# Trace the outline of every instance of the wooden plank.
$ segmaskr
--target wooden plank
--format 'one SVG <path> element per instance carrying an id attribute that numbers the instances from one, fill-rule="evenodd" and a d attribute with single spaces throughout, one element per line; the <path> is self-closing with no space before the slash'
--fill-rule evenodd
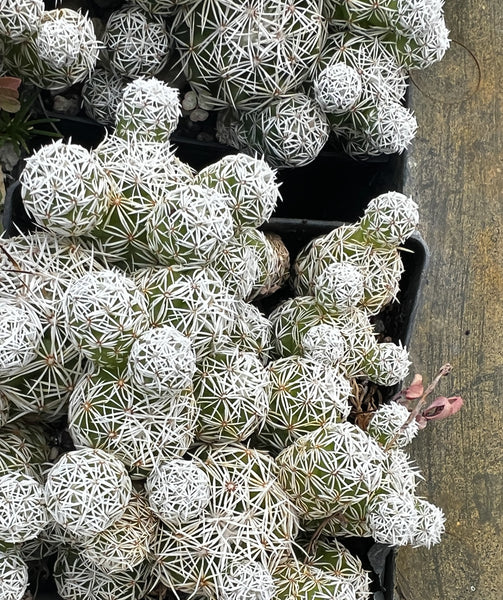
<path id="1" fill-rule="evenodd" d="M 398 552 L 395 597 L 401 600 L 501 600 L 503 596 L 503 198 L 503 2 L 499 0 L 445 0 L 446 23 L 451 32 L 452 44 L 444 59 L 429 69 L 412 75 L 411 102 L 419 123 L 418 133 L 406 160 L 405 192 L 413 196 L 420 205 L 422 234 L 433 253 L 410 348 L 414 369 L 429 381 L 444 362 L 453 364 L 453 373 L 442 382 L 438 391 L 445 395 L 461 394 L 466 401 L 463 410 L 450 420 L 429 425 L 413 443 L 411 451 L 426 478 L 419 491 L 446 512 L 446 532 L 441 543 L 430 549 L 403 548 Z"/>

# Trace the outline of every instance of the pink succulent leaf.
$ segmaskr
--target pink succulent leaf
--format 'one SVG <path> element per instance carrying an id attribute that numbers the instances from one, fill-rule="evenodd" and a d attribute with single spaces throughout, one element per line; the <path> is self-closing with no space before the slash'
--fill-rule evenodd
<path id="1" fill-rule="evenodd" d="M 426 426 L 428 422 L 428 420 L 422 415 L 420 414 L 416 416 L 415 420 L 420 430 L 424 429 Z"/>
<path id="2" fill-rule="evenodd" d="M 459 396 L 455 396 L 447 398 L 442 396 L 435 399 L 422 413 L 422 416 L 427 420 L 440 420 L 448 417 L 454 414 L 460 410 L 463 404 L 463 399 Z"/>
<path id="3" fill-rule="evenodd" d="M 405 391 L 405 398 L 409 400 L 416 399 L 422 396 L 424 392 L 424 389 L 422 375 L 418 374 L 415 374 L 413 379 L 410 385 Z"/>

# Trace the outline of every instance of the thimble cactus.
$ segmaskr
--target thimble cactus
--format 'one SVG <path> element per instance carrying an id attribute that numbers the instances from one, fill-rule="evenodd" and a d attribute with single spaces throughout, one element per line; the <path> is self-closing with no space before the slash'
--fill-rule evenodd
<path id="1" fill-rule="evenodd" d="M 428 548 L 440 542 L 445 529 L 445 516 L 442 509 L 423 498 L 415 498 L 415 506 L 418 517 L 411 542 L 412 546 L 416 547 L 421 546 Z"/>
<path id="2" fill-rule="evenodd" d="M 171 394 L 175 395 L 190 386 L 196 367 L 196 357 L 190 341 L 187 337 L 173 327 L 166 325 L 145 331 L 134 341 L 130 351 L 127 365 L 132 384 L 145 393 L 162 396 Z"/>
<path id="3" fill-rule="evenodd" d="M 395 192 L 388 192 L 373 199 L 369 204 L 369 208 L 356 223 L 339 226 L 328 233 L 312 240 L 299 252 L 294 263 L 294 288 L 297 294 L 313 294 L 316 283 L 324 300 L 330 304 L 330 298 L 325 292 L 325 279 L 322 274 L 326 268 L 336 263 L 351 264 L 360 270 L 363 277 L 363 297 L 357 306 L 365 309 L 370 314 L 375 314 L 396 297 L 399 291 L 400 278 L 403 272 L 403 264 L 398 248 L 416 229 L 418 217 L 417 206 L 412 199 L 403 194 Z M 326 274 L 332 276 L 330 269 Z M 327 286 L 331 285 L 329 276 Z"/>
<path id="4" fill-rule="evenodd" d="M 353 555 L 344 545 L 335 538 L 329 540 L 319 539 L 316 541 L 313 554 L 306 557 L 305 562 L 315 567 L 336 575 L 351 585 L 355 595 L 355 600 L 367 600 L 370 594 L 371 578 L 369 572 L 363 568 L 362 562 L 358 557 Z"/>
<path id="5" fill-rule="evenodd" d="M 302 341 L 303 355 L 316 361 L 326 365 L 337 366 L 343 360 L 347 347 L 345 339 L 341 331 L 337 326 L 323 323 L 309 328 L 302 337 Z"/>
<path id="6" fill-rule="evenodd" d="M 50 519 L 45 505 L 44 487 L 34 478 L 27 474 L 20 472 L 12 472 L 0 476 L 0 545 L 4 542 L 17 544 L 35 538 L 44 528 Z"/>
<path id="7" fill-rule="evenodd" d="M 419 221 L 418 205 L 412 198 L 394 190 L 380 195 L 370 200 L 360 221 L 360 225 L 366 238 L 376 245 L 399 246 L 416 231 Z"/>
<path id="8" fill-rule="evenodd" d="M 29 578 L 28 567 L 25 561 L 15 552 L 4 552 L 0 550 L 0 580 L 2 584 L 0 588 L 0 600 L 22 600 L 28 588 L 29 582 Z"/>
<path id="9" fill-rule="evenodd" d="M 37 427 L 32 423 L 30 429 L 30 434 L 34 436 L 34 444 L 24 433 L 21 429 L 21 419 L 16 419 L 15 423 L 3 424 L 0 435 L 0 475 L 12 473 L 16 474 L 20 473 L 28 475 L 40 482 L 43 482 L 41 463 L 47 463 L 49 458 L 48 453 L 40 457 L 40 463 L 37 454 L 43 454 L 42 448 L 44 447 L 43 436 L 34 435 L 37 431 Z"/>
<path id="10" fill-rule="evenodd" d="M 4 39 L 4 64 L 12 74 L 16 75 L 40 88 L 54 90 L 61 90 L 83 81 L 90 75 L 96 65 L 100 48 L 91 19 L 80 12 L 67 8 L 60 8 L 43 12 L 35 30 L 30 37 L 19 43 L 13 43 L 13 40 Z M 19 2 L 19 7 L 23 12 L 28 8 Z"/>
<path id="11" fill-rule="evenodd" d="M 276 173 L 263 158 L 255 157 L 242 153 L 228 155 L 200 170 L 195 179 L 196 183 L 200 183 L 212 188 L 225 195 L 229 202 L 234 223 L 236 228 L 247 227 L 258 227 L 269 220 L 280 199 L 279 184 L 276 179 Z"/>
<path id="12" fill-rule="evenodd" d="M 223 600 L 243 600 L 246 598 L 252 598 L 255 600 L 273 600 L 276 596 L 276 588 L 273 577 L 270 570 L 257 561 L 239 560 L 230 564 L 222 575 L 222 580 L 219 586 L 221 589 L 219 597 Z"/>
<path id="13" fill-rule="evenodd" d="M 156 204 L 147 223 L 147 240 L 150 248 L 164 264 L 203 264 L 219 255 L 220 249 L 233 235 L 233 226 L 230 208 L 224 195 L 210 188 L 195 184 L 177 187 L 165 197 L 165 201 Z"/>
<path id="14" fill-rule="evenodd" d="M 171 325 L 190 339 L 198 360 L 212 353 L 232 328 L 236 315 L 235 298 L 229 294 L 222 280 L 214 272 L 204 269 L 185 270 L 178 266 L 171 267 L 154 267 L 137 270 L 134 279 L 147 298 L 149 315 L 152 326 Z"/>
<path id="15" fill-rule="evenodd" d="M 418 124 L 412 111 L 398 102 L 390 101 L 379 104 L 376 108 L 369 109 L 366 122 L 364 127 L 345 132 L 345 139 L 343 145 L 347 153 L 353 156 L 389 154 L 400 154 L 408 147 L 415 136 Z"/>
<path id="16" fill-rule="evenodd" d="M 9 419 L 9 401 L 7 396 L 0 390 L 0 429 L 3 428 Z M 2 471 L 1 447 L 0 449 L 0 474 Z"/>
<path id="17" fill-rule="evenodd" d="M 0 309 L 3 317 L 0 323 L 0 376 L 7 375 L 13 375 L 16 371 L 34 361 L 37 355 L 37 350 L 42 340 L 43 328 L 40 318 L 36 310 L 29 303 L 17 304 L 14 300 L 0 296 Z"/>
<path id="18" fill-rule="evenodd" d="M 196 459 L 187 460 L 181 458 L 163 462 L 157 465 L 149 475 L 145 483 L 145 489 L 150 507 L 161 520 L 168 524 L 181 524 L 197 518 L 210 502 L 211 498 L 211 489 L 209 477 Z"/>
<path id="19" fill-rule="evenodd" d="M 342 600 L 355 600 L 355 592 L 351 584 L 342 578 L 326 570 L 296 560 L 291 559 L 279 565 L 273 572 L 273 580 L 277 590 L 276 597 L 280 600 L 294 599 L 301 600 L 309 597 L 322 598 L 335 598 Z"/>
<path id="20" fill-rule="evenodd" d="M 133 386 L 126 373 L 118 369 L 99 368 L 83 376 L 77 383 L 70 397 L 68 409 L 68 430 L 77 448 L 87 447 L 98 448 L 109 452 L 122 461 L 127 468 L 132 479 L 141 479 L 148 475 L 156 461 L 183 455 L 193 442 L 198 411 L 191 389 L 188 388 L 175 394 L 171 392 L 157 397 L 153 395 L 145 395 L 140 388 Z"/>
<path id="21" fill-rule="evenodd" d="M 409 421 L 409 417 L 410 413 L 407 407 L 396 402 L 389 402 L 380 406 L 373 414 L 371 419 L 367 427 L 367 432 L 385 447 L 392 445 L 402 447 L 410 443 L 417 434 L 419 430 L 419 426 L 415 420 Z"/>
<path id="22" fill-rule="evenodd" d="M 79 236 L 91 231 L 103 217 L 106 209 L 109 191 L 109 183 L 94 154 L 79 144 L 65 143 L 60 139 L 44 146 L 27 158 L 26 164 L 20 176 L 22 198 L 27 211 L 38 224 L 57 234 L 65 236 Z"/>
<path id="23" fill-rule="evenodd" d="M 125 77 L 121 76 L 106 68 L 100 66 L 95 68 L 88 78 L 83 83 L 81 94 L 83 106 L 86 115 L 98 122 L 104 125 L 115 125 L 117 107 L 122 97 L 124 89 L 129 80 Z"/>
<path id="24" fill-rule="evenodd" d="M 256 352 L 266 366 L 269 361 L 272 345 L 272 325 L 269 319 L 261 312 L 259 308 L 252 304 L 243 300 L 238 300 L 235 305 L 237 313 L 233 327 L 229 333 L 231 343 L 239 347 L 242 351 L 249 352 Z"/>
<path id="25" fill-rule="evenodd" d="M 324 112 L 337 114 L 349 111 L 358 101 L 362 93 L 362 79 L 357 70 L 352 66 L 343 62 L 338 62 L 327 66 L 318 74 L 313 82 L 313 91 L 314 97 Z"/>
<path id="26" fill-rule="evenodd" d="M 230 347 L 218 351 L 214 355 L 204 358 L 199 365 L 194 378 L 194 391 L 200 410 L 196 434 L 199 439 L 207 443 L 230 441 L 244 441 L 256 430 L 262 427 L 268 410 L 269 402 L 269 380 L 268 373 L 259 357 L 255 353 L 243 352 L 236 348 Z"/>
<path id="27" fill-rule="evenodd" d="M 107 20 L 102 40 L 105 47 L 106 60 L 113 71 L 120 75 L 134 79 L 143 76 L 152 76 L 158 74 L 165 66 L 171 53 L 171 45 L 165 22 L 161 16 L 152 14 L 131 3 L 112 12 Z"/>
<path id="28" fill-rule="evenodd" d="M 120 600 L 134 600 L 145 597 L 152 587 L 154 582 L 150 576 L 149 568 L 146 562 L 129 570 L 106 573 L 99 567 L 95 565 L 79 551 L 72 548 L 62 547 L 58 551 L 53 570 L 54 579 L 58 595 L 64 600 L 75 600 L 91 596 L 94 600 L 106 600 L 111 597 Z"/>
<path id="29" fill-rule="evenodd" d="M 45 498 L 48 510 L 52 518 L 70 532 L 80 537 L 91 537 L 103 531 L 122 515 L 131 497 L 132 483 L 122 462 L 111 454 L 99 449 L 84 448 L 79 450 L 73 450 L 63 454 L 48 472 L 45 487 Z"/>
<path id="30" fill-rule="evenodd" d="M 363 300 L 364 292 L 364 277 L 360 269 L 356 265 L 343 261 L 341 262 L 334 262 L 327 265 L 316 278 L 314 282 L 314 295 L 317 301 L 329 311 L 333 310 L 337 314 L 357 306 Z"/>
<path id="31" fill-rule="evenodd" d="M 128 139 L 141 139 L 163 143 L 169 142 L 169 138 L 176 128 L 181 112 L 181 108 L 179 100 L 179 90 L 164 83 L 156 78 L 138 77 L 125 86 L 121 97 L 117 105 L 115 124 L 115 135 Z"/>
<path id="32" fill-rule="evenodd" d="M 230 106 L 248 111 L 264 105 L 278 96 L 285 95 L 295 91 L 306 77 L 326 37 L 326 23 L 322 17 L 319 0 L 307 0 L 294 6 L 284 0 L 271 0 L 246 6 L 220 1 L 199 0 L 186 8 L 182 6 L 175 16 L 172 32 L 175 46 L 180 56 L 180 63 L 192 88 L 203 96 L 211 99 L 218 108 Z"/>
<path id="33" fill-rule="evenodd" d="M 328 140 L 330 129 L 329 123 L 325 114 L 315 100 L 301 92 L 298 92 L 279 97 L 260 109 L 239 113 L 232 124 L 233 137 L 226 140 L 221 136 L 222 143 L 228 143 L 234 139 L 238 150 L 262 155 L 272 168 L 280 169 L 306 166 L 316 158 Z M 218 114 L 221 120 L 226 119 L 226 112 Z"/>
<path id="34" fill-rule="evenodd" d="M 391 386 L 403 381 L 408 374 L 411 363 L 407 349 L 400 344 L 396 344 L 392 342 L 382 342 L 377 344 L 369 354 L 364 365 L 364 369 L 370 380 L 384 386 Z"/>
<path id="35" fill-rule="evenodd" d="M 82 548 L 82 554 L 91 562 L 107 573 L 113 573 L 131 570 L 140 565 L 150 556 L 150 550 L 157 532 L 158 520 L 150 508 L 146 499 L 141 492 L 133 492 L 130 500 L 126 506 L 122 515 L 103 531 L 90 539 L 86 539 Z"/>
<path id="36" fill-rule="evenodd" d="M 45 7 L 43 0 L 1 0 L 0 5 L 0 35 L 15 42 L 23 42 L 34 34 L 37 30 L 40 24 Z"/>
<path id="37" fill-rule="evenodd" d="M 351 393 L 349 381 L 333 367 L 319 363 L 311 359 L 294 356 L 271 361 L 268 365 L 271 383 L 271 390 L 269 408 L 264 426 L 259 433 L 260 440 L 276 451 L 283 449 L 303 435 L 338 420 L 343 421 L 349 416 L 350 407 L 347 400 Z"/>
<path id="38" fill-rule="evenodd" d="M 280 483 L 289 493 L 305 519 L 323 519 L 337 513 L 340 508 L 367 500 L 379 486 L 382 478 L 382 465 L 386 455 L 377 442 L 356 426 L 348 422 L 327 425 L 301 437 L 281 452 L 276 459 L 279 467 L 278 479 Z"/>
<path id="39" fill-rule="evenodd" d="M 419 524 L 419 515 L 415 505 L 415 498 L 410 495 L 400 495 L 396 493 L 391 493 L 387 494 L 378 494 L 371 502 L 368 510 L 367 523 L 372 536 L 377 542 L 395 546 L 403 546 L 411 543 L 415 531 Z"/>
<path id="40" fill-rule="evenodd" d="M 63 299 L 65 317 L 69 326 L 69 331 L 75 344 L 83 355 L 99 364 L 120 364 L 127 360 L 131 347 L 138 336 L 149 328 L 148 308 L 146 299 L 133 281 L 119 270 L 103 269 L 104 270 L 91 272 L 70 284 Z"/>
<path id="41" fill-rule="evenodd" d="M 232 443 L 210 447 L 203 458 L 204 469 L 209 477 L 212 492 L 210 502 L 197 518 L 177 526 L 165 524 L 160 530 L 154 550 L 154 562 L 153 571 L 163 584 L 174 590 L 190 594 L 220 595 L 226 572 L 232 573 L 237 562 L 257 562 L 268 570 L 272 569 L 286 556 L 292 552 L 292 544 L 298 533 L 298 518 L 292 502 L 277 481 L 275 463 L 269 455 L 244 445 Z"/>
<path id="42" fill-rule="evenodd" d="M 258 273 L 250 294 L 244 299 L 251 301 L 261 296 L 266 296 L 271 294 L 281 288 L 288 278 L 289 274 L 290 262 L 289 252 L 279 236 L 275 238 L 272 234 L 253 227 L 243 227 L 236 236 L 239 242 L 252 248 L 256 256 L 258 264 Z"/>
<path id="43" fill-rule="evenodd" d="M 219 276 L 230 294 L 239 300 L 244 300 L 252 295 L 253 289 L 261 274 L 260 269 L 259 258 L 255 247 L 246 243 L 246 239 L 242 236 L 236 237 L 232 236 L 229 240 L 216 256 L 208 263 L 208 267 Z"/>
<path id="44" fill-rule="evenodd" d="M 153 208 L 171 190 L 192 181 L 193 175 L 192 169 L 177 158 L 169 145 L 137 139 L 134 144 L 114 135 L 108 135 L 95 149 L 100 163 L 114 183 L 104 218 L 90 234 L 95 250 L 99 249 L 109 263 L 117 264 L 130 271 L 157 264 L 157 258 L 150 249 L 147 239 L 147 223 L 151 216 Z"/>

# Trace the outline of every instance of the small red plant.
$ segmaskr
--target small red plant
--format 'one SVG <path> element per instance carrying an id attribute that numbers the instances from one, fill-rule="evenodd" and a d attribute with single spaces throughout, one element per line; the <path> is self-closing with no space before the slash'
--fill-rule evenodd
<path id="1" fill-rule="evenodd" d="M 428 398 L 442 378 L 448 375 L 452 371 L 452 366 L 447 363 L 441 367 L 437 375 L 429 385 L 424 389 L 423 380 L 420 374 L 415 375 L 410 385 L 404 389 L 393 399 L 409 407 L 410 415 L 407 421 L 404 425 L 404 428 L 415 419 L 420 428 L 424 428 L 429 421 L 437 420 L 441 420 L 456 414 L 461 408 L 464 402 L 461 396 L 453 396 L 449 397 L 441 396 L 436 397 L 431 403 L 427 405 Z"/>

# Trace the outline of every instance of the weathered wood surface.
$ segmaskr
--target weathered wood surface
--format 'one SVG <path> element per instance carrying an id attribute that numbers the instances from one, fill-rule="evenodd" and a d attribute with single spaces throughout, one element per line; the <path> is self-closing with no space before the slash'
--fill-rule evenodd
<path id="1" fill-rule="evenodd" d="M 399 600 L 503 600 L 503 113 L 503 0 L 445 0 L 445 16 L 453 42 L 443 61 L 413 76 L 414 82 L 411 86 L 412 106 L 418 118 L 419 130 L 408 156 L 405 189 L 420 205 L 422 234 L 433 253 L 410 348 L 415 370 L 430 381 L 442 363 L 451 362 L 454 372 L 441 383 L 437 391 L 445 395 L 461 394 L 465 400 L 464 409 L 450 420 L 430 424 L 413 443 L 412 452 L 426 479 L 420 490 L 423 495 L 444 509 L 447 517 L 446 532 L 441 543 L 430 550 L 403 548 L 398 551 L 395 597 Z"/>

